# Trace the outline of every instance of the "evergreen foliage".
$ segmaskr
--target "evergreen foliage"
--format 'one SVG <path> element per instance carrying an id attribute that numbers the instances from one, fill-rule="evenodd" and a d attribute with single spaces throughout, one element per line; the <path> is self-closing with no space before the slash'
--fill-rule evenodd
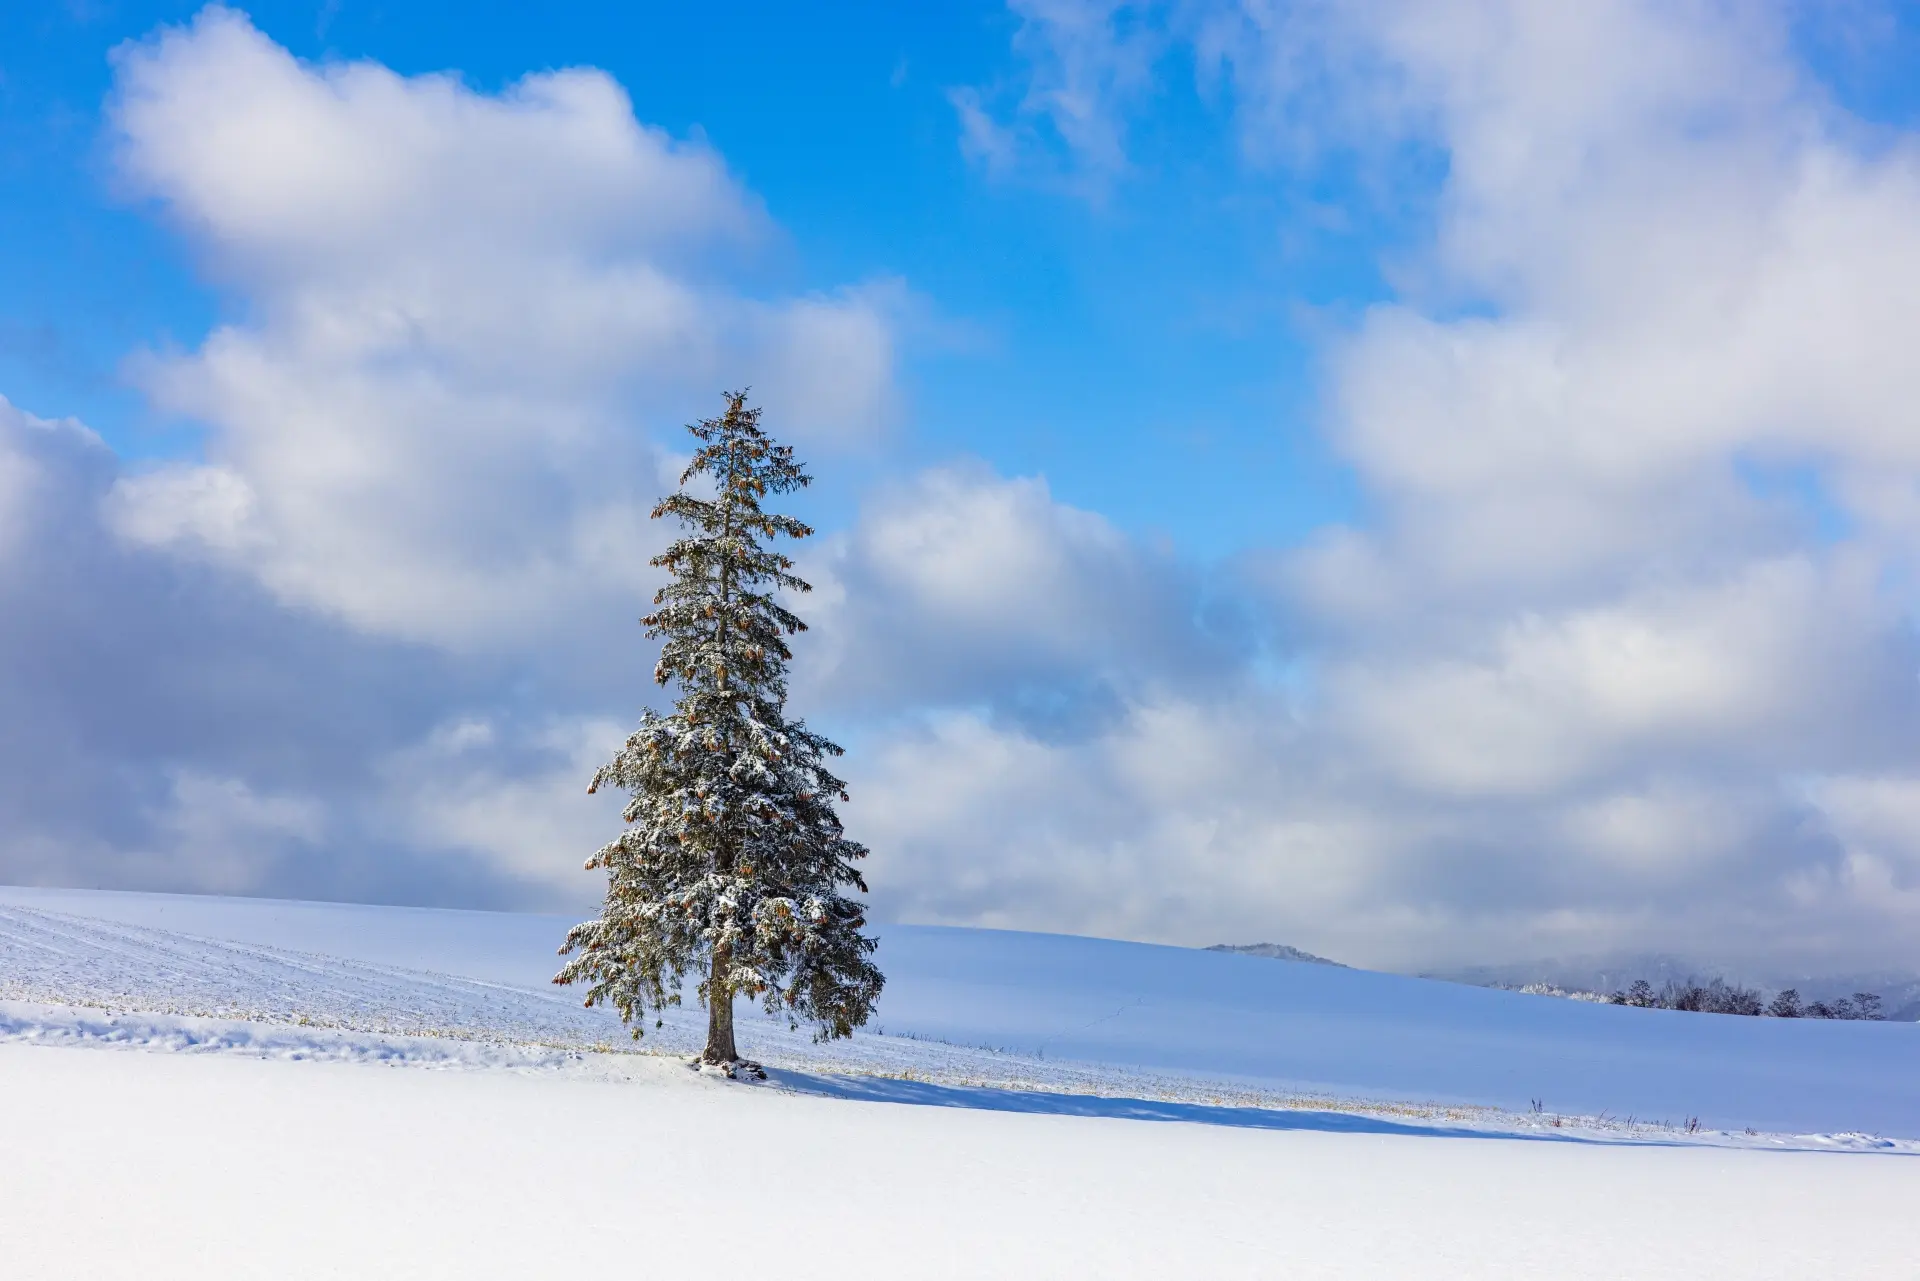
<path id="1" fill-rule="evenodd" d="M 774 443 L 740 393 L 729 393 L 726 413 L 688 427 L 700 444 L 673 492 L 651 514 L 677 519 L 686 531 L 651 563 L 672 575 L 643 623 L 647 635 L 664 641 L 654 680 L 679 690 L 672 715 L 647 710 L 619 753 L 596 773 L 588 792 L 615 785 L 629 792 L 625 831 L 586 862 L 609 875 L 601 916 L 571 929 L 561 953 L 572 956 L 554 982 L 587 982 L 586 1004 L 611 1003 L 638 1036 L 648 1011 L 679 1003 L 683 977 L 699 973 L 698 993 L 710 1012 L 705 1061 L 732 1067 L 738 1060 L 731 1016 L 735 994 L 759 1000 L 769 1012 L 812 1023 L 822 1039 L 848 1036 L 869 1018 L 883 983 L 860 903 L 845 892 L 868 890 L 854 865 L 867 851 L 845 836 L 833 802 L 848 800 L 843 783 L 823 763 L 843 749 L 785 715 L 787 639 L 806 627 L 775 595 L 810 591 L 772 542 L 813 532 L 795 518 L 763 510 L 762 500 L 811 483 L 788 446 Z M 697 478 L 712 483 L 711 499 L 688 491 Z"/>

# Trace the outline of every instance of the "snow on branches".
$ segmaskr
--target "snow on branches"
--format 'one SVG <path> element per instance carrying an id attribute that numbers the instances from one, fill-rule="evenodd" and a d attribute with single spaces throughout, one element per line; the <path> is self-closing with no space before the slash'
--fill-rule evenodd
<path id="1" fill-rule="evenodd" d="M 686 532 L 651 562 L 672 575 L 642 625 L 664 643 L 654 679 L 679 691 L 670 716 L 648 710 L 619 753 L 597 772 L 588 791 L 614 785 L 629 792 L 624 831 L 585 864 L 606 870 L 609 882 L 601 915 L 570 930 L 561 953 L 570 956 L 555 983 L 587 982 L 586 1004 L 611 1003 L 639 1037 L 646 1012 L 679 1002 L 684 977 L 699 973 L 698 993 L 710 1011 L 707 1062 L 737 1062 L 731 1017 L 735 994 L 759 1000 L 768 1012 L 812 1023 L 822 1038 L 844 1037 L 868 1020 L 882 985 L 860 903 L 843 891 L 868 889 L 854 865 L 867 850 L 845 836 L 833 802 L 848 800 L 844 784 L 823 763 L 843 749 L 785 715 L 788 639 L 806 628 L 775 596 L 811 590 L 772 544 L 777 537 L 804 538 L 813 532 L 797 519 L 763 510 L 761 500 L 811 483 L 788 446 L 777 444 L 759 427 L 760 410 L 746 407 L 744 394 L 729 393 L 726 413 L 688 427 L 700 443 L 673 493 L 652 514 L 677 519 Z M 712 481 L 713 497 L 701 498 L 686 488 L 699 476 Z"/>

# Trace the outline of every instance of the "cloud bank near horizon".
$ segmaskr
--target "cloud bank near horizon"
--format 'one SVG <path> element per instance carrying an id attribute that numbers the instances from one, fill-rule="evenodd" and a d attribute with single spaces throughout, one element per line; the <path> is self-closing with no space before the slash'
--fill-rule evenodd
<path id="1" fill-rule="evenodd" d="M 1500 1 L 1115 6 L 1022 3 L 1024 81 L 956 96 L 965 147 L 1002 181 L 1077 175 L 1062 198 L 1133 182 L 1127 141 L 1185 49 L 1240 137 L 1249 184 L 1338 159 L 1378 170 L 1380 198 L 1433 209 L 1430 237 L 1395 272 L 1396 292 L 1326 344 L 1326 431 L 1369 495 L 1368 520 L 1206 568 L 1054 499 L 1045 482 L 961 462 L 881 480 L 853 524 L 816 540 L 795 706 L 849 741 L 850 825 L 876 852 L 869 875 L 883 916 L 1191 942 L 1275 938 L 1358 963 L 1413 966 L 1625 948 L 1920 966 L 1920 652 L 1912 627 L 1920 497 L 1920 367 L 1902 354 L 1920 312 L 1920 141 L 1851 120 L 1795 60 L 1784 9 L 1617 1 L 1562 11 Z M 856 281 L 829 297 L 764 297 L 746 265 L 777 228 L 716 154 L 641 125 L 616 84 L 591 70 L 534 75 L 496 96 L 371 65 L 304 66 L 228 10 L 123 51 L 110 113 L 120 170 L 247 307 L 193 350 L 139 357 L 134 368 L 156 406 L 206 425 L 205 457 L 133 471 L 83 429 L 0 407 L 0 592 L 7 645 L 0 875 L 12 879 L 510 905 L 585 901 L 597 888 L 577 867 L 613 819 L 583 785 L 649 688 L 632 614 L 651 590 L 647 510 L 673 466 L 635 425 L 686 418 L 740 365 L 765 368 L 769 418 L 811 448 L 861 449 L 900 417 L 898 285 Z M 1411 148 L 1445 156 L 1444 173 L 1400 163 Z"/>

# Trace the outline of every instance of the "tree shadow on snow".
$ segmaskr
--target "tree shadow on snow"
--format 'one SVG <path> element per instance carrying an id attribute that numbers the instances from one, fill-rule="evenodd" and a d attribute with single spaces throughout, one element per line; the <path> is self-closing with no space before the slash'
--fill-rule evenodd
<path id="1" fill-rule="evenodd" d="M 1201 1124 L 1262 1130 L 1532 1141 L 1602 1145 L 1685 1146 L 1684 1142 L 1644 1136 L 1611 1138 L 1603 1135 L 1477 1129 L 1444 1124 L 1394 1119 L 1343 1111 L 1227 1106 L 1087 1095 L 945 1085 L 883 1077 L 829 1075 L 768 1068 L 769 1083 L 796 1092 L 851 1100 L 1017 1113 Z"/>

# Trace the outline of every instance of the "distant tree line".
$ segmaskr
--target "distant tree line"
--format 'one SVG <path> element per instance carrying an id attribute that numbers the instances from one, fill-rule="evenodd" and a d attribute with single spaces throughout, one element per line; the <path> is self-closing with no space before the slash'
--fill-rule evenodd
<path id="1" fill-rule="evenodd" d="M 1740 986 L 1717 977 L 1703 984 L 1693 980 L 1668 982 L 1657 991 L 1646 979 L 1637 980 L 1625 991 L 1615 991 L 1606 999 L 1615 1005 L 1748 1016 L 1883 1021 L 1881 996 L 1868 992 L 1855 992 L 1851 998 L 1803 1003 L 1796 989 L 1784 989 L 1765 1002 L 1757 990 Z"/>

